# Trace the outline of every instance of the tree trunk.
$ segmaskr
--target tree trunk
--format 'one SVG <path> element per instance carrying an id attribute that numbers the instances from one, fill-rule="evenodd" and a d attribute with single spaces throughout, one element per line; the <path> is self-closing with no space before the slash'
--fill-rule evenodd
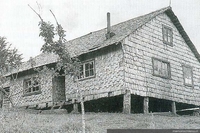
<path id="1" fill-rule="evenodd" d="M 84 104 L 84 100 L 82 95 L 82 91 L 78 89 L 81 89 L 79 87 L 79 83 L 78 78 L 77 76 L 76 82 L 77 86 L 77 90 L 78 90 L 80 94 L 79 93 L 80 97 L 81 108 L 82 120 L 82 133 L 85 133 L 85 113 Z"/>
<path id="2" fill-rule="evenodd" d="M 81 102 L 80 100 L 81 104 L 81 108 L 82 118 L 82 132 L 85 133 L 85 113 L 84 106 L 84 102 L 82 94 L 82 92 L 80 92 L 80 98 Z"/>

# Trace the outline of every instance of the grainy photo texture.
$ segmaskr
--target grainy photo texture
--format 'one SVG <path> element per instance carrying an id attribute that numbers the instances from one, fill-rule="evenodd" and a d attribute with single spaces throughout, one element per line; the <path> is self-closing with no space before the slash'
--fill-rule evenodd
<path id="1" fill-rule="evenodd" d="M 139 1 L 131 0 L 99 0 L 95 1 L 89 0 L 81 0 L 77 1 L 67 0 L 40 0 L 36 1 L 28 0 L 20 0 L 16 1 L 6 0 L 0 0 L 0 7 L 1 11 L 0 20 L 0 132 L 5 133 L 67 133 L 144 133 L 148 132 L 163 133 L 184 133 L 188 132 L 196 133 L 200 132 L 200 57 L 199 53 L 200 49 L 200 39 L 198 31 L 200 31 L 200 0 L 162 0 Z"/>

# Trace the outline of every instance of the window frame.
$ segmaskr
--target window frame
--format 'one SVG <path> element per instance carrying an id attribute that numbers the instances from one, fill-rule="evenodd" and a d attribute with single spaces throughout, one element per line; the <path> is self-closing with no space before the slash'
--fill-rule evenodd
<path id="1" fill-rule="evenodd" d="M 80 65 L 80 66 L 83 65 L 83 73 L 84 77 L 83 78 L 79 78 L 81 76 L 78 76 L 78 78 L 79 81 L 92 78 L 96 77 L 95 66 L 95 60 L 94 59 L 90 59 L 90 60 L 83 61 Z M 85 70 L 86 72 L 85 67 L 85 66 L 87 63 L 91 63 L 89 62 L 93 62 L 93 73 L 95 73 L 91 76 L 86 77 L 85 74 L 86 76 Z M 79 73 L 79 75 L 80 75 L 80 74 Z"/>
<path id="2" fill-rule="evenodd" d="M 165 60 L 160 59 L 153 57 L 152 58 L 152 64 L 153 72 L 153 76 L 155 76 L 167 79 L 171 79 L 171 69 L 170 62 Z M 154 60 L 156 60 L 160 62 L 165 63 L 167 64 L 167 68 L 168 76 L 166 76 L 158 74 L 155 73 Z"/>
<path id="3" fill-rule="evenodd" d="M 35 76 L 31 77 L 30 77 L 23 80 L 23 91 L 24 95 L 22 96 L 27 96 L 40 94 L 41 92 L 41 87 L 40 78 Z M 35 85 L 34 84 L 35 79 L 34 78 L 38 79 L 36 80 L 38 83 L 39 84 Z M 39 89 L 35 91 L 33 91 L 34 87 L 38 87 Z M 31 86 L 26 86 L 27 82 L 31 82 L 30 85 Z M 29 89 L 31 89 L 30 93 L 29 90 Z"/>
<path id="4" fill-rule="evenodd" d="M 182 64 L 182 69 L 183 75 L 184 85 L 186 86 L 193 87 L 194 86 L 193 79 L 193 67 L 189 65 Z M 185 79 L 186 75 L 184 71 L 184 68 L 189 68 L 191 71 L 191 84 L 186 83 Z"/>
<path id="5" fill-rule="evenodd" d="M 163 24 L 162 27 L 162 33 L 163 39 L 163 43 L 168 45 L 173 46 L 173 29 L 170 27 Z M 169 36 L 170 34 L 170 41 L 168 41 L 168 39 L 167 40 L 166 42 L 165 37 L 166 36 L 168 38 Z M 164 30 L 168 31 L 167 32 L 167 34 L 164 33 Z M 169 31 L 170 31 L 170 32 L 169 33 Z"/>

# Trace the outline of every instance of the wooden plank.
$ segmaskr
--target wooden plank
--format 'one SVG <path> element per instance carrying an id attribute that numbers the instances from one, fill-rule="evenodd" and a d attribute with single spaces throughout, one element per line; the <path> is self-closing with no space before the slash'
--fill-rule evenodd
<path id="1" fill-rule="evenodd" d="M 144 114 L 148 114 L 149 112 L 149 97 L 144 97 L 143 102 L 143 110 Z"/>
<path id="2" fill-rule="evenodd" d="M 187 109 L 178 110 L 175 112 L 181 112 L 194 110 L 199 110 L 200 108 L 189 108 Z"/>
<path id="3" fill-rule="evenodd" d="M 125 95 L 124 93 L 123 106 L 123 113 L 128 114 L 132 113 L 131 112 L 131 94 L 129 90 L 126 90 Z"/>
<path id="4" fill-rule="evenodd" d="M 177 110 L 176 112 L 176 104 L 173 100 L 172 105 L 172 113 L 175 114 L 176 114 Z"/>

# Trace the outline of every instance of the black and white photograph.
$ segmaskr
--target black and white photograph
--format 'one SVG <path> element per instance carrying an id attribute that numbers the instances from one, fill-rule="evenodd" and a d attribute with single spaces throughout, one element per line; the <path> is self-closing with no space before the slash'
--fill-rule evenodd
<path id="1" fill-rule="evenodd" d="M 0 133 L 150 133 L 200 133 L 200 28 L 200 0 L 79 0 L 0 0 Z"/>

